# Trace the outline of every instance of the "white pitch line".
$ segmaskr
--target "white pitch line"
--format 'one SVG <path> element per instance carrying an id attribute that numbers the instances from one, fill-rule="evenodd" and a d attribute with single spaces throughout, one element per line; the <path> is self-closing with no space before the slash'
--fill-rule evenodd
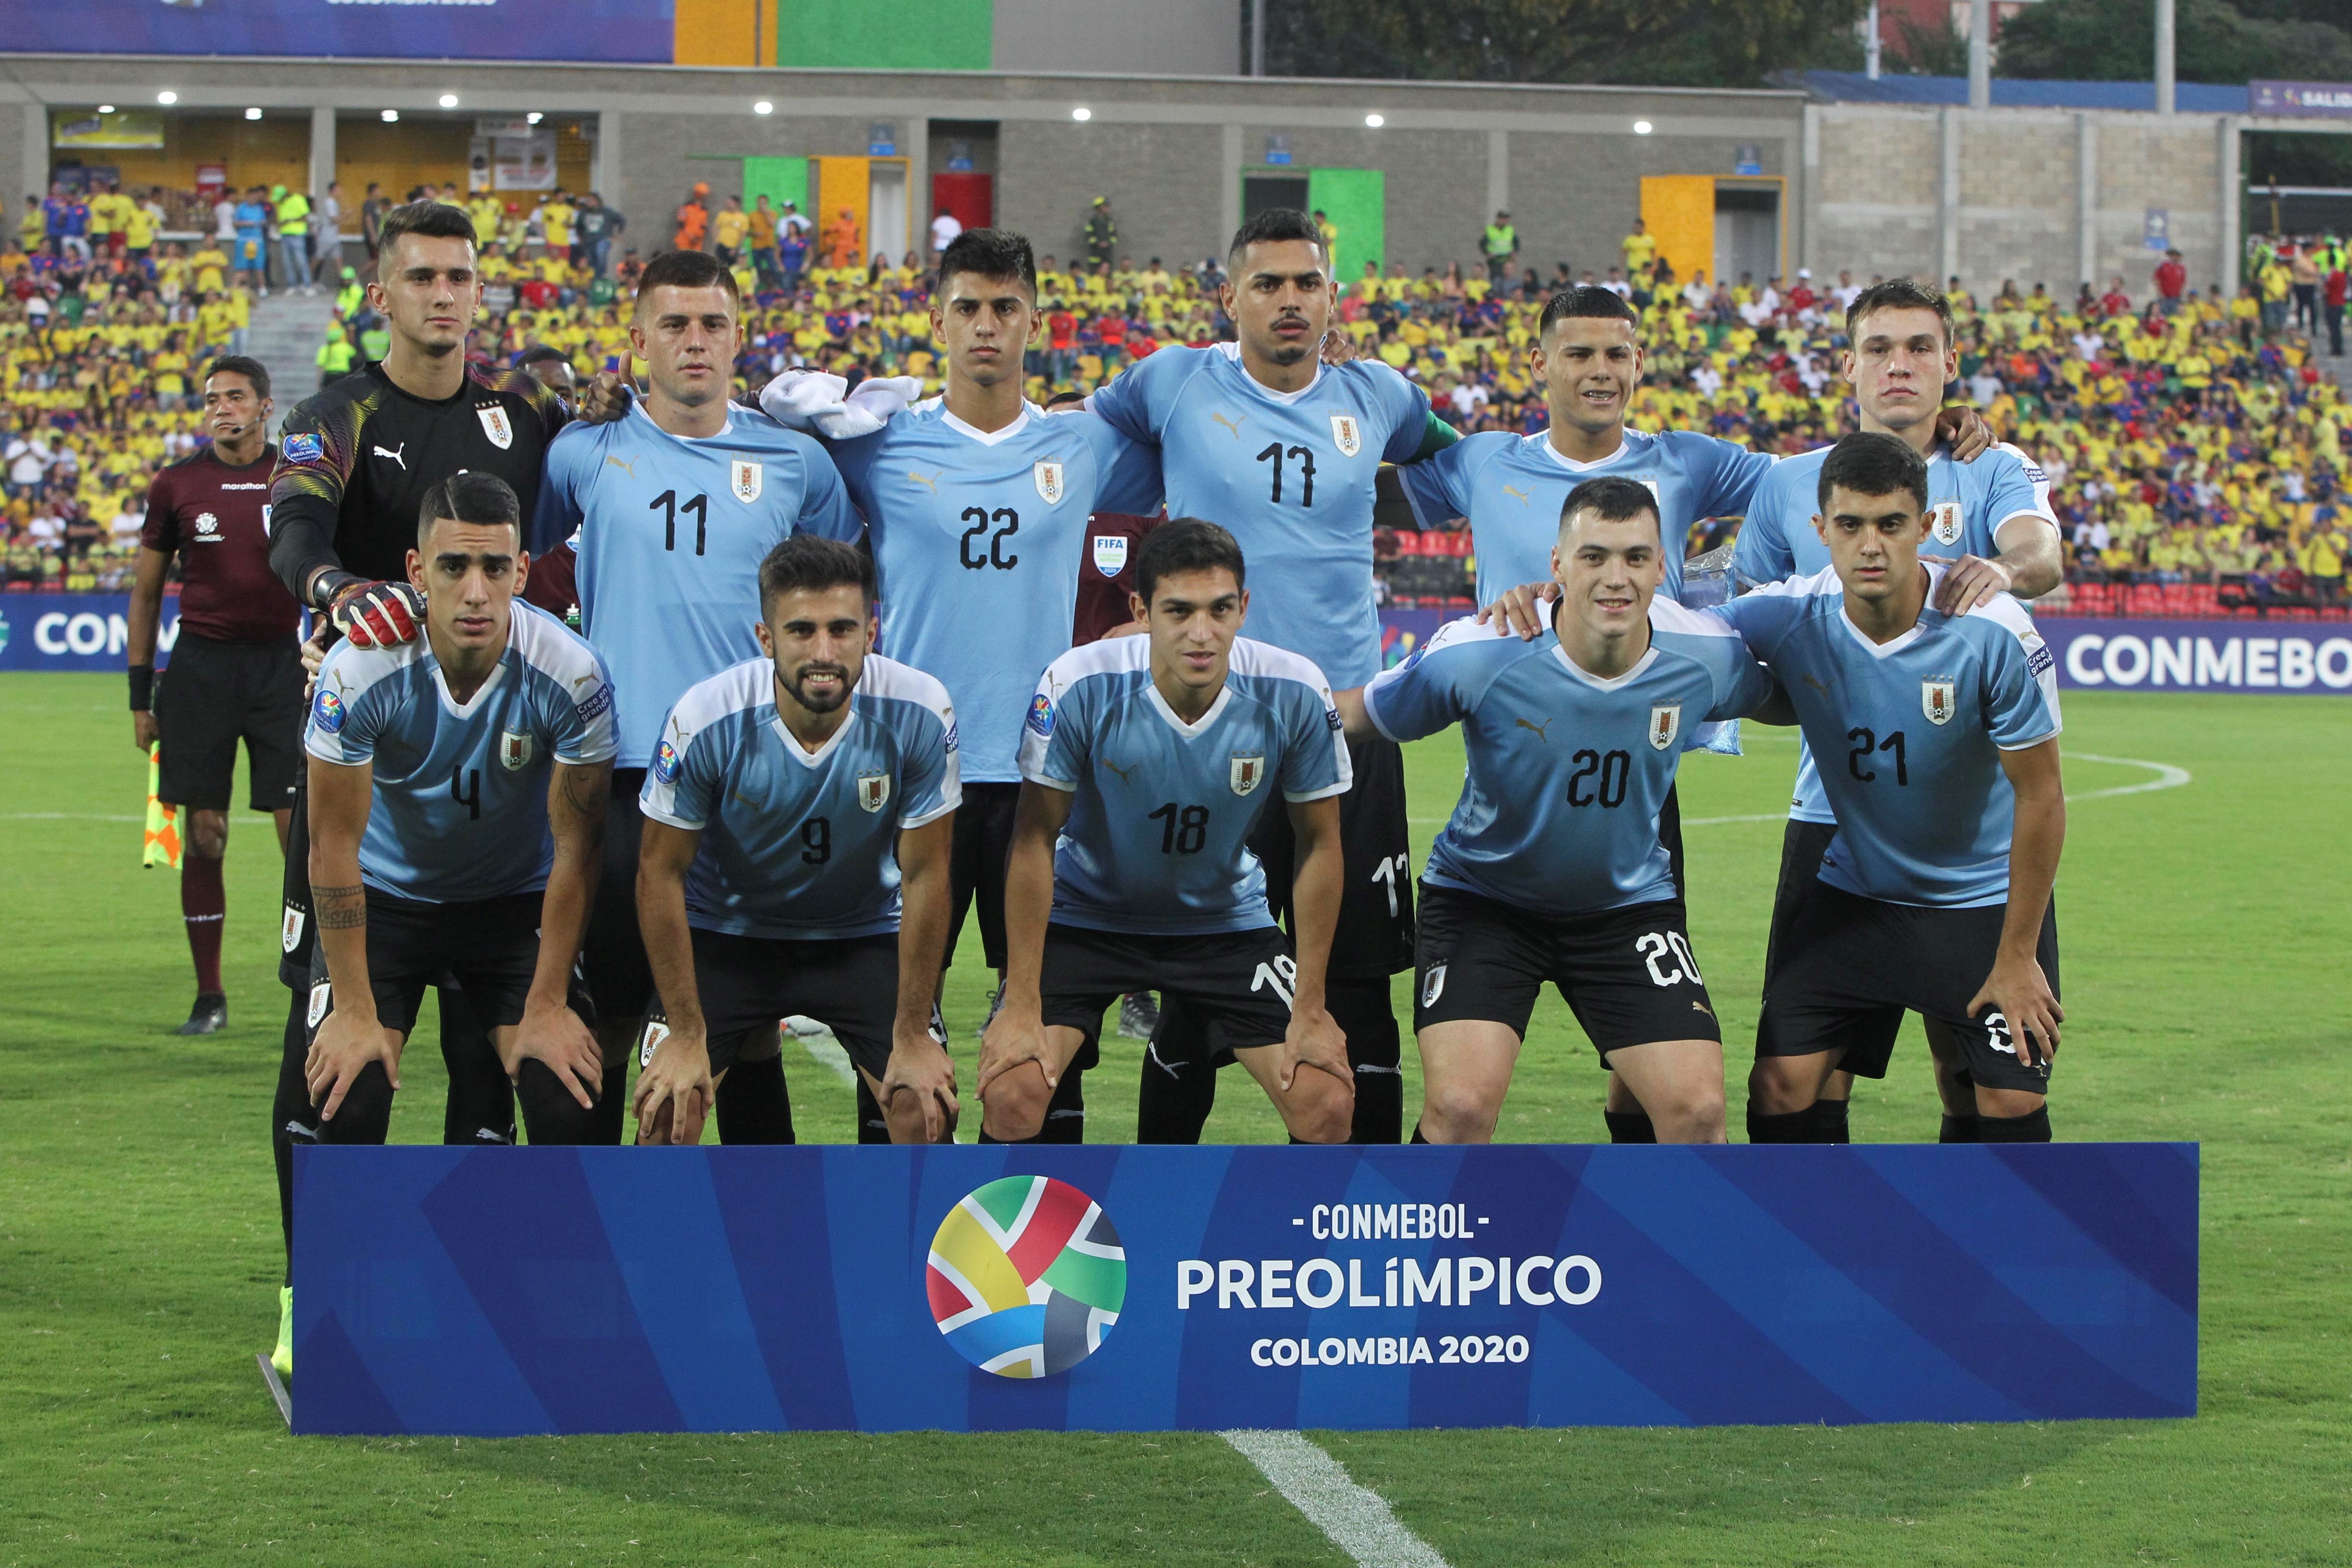
<path id="1" fill-rule="evenodd" d="M 1444 1559 L 1430 1545 L 1400 1522 L 1381 1496 L 1355 1482 L 1338 1461 L 1294 1430 L 1234 1429 L 1218 1434 L 1258 1468 L 1284 1497 L 1362 1568 L 1448 1568 Z"/>
<path id="2" fill-rule="evenodd" d="M 2126 786 L 2117 786 L 2067 795 L 2066 801 L 2073 802 L 2158 791 L 2184 786 L 2193 781 L 2189 770 L 2160 763 L 2081 752 L 2069 753 L 2075 760 L 2149 769 L 2159 775 L 2154 780 Z"/>

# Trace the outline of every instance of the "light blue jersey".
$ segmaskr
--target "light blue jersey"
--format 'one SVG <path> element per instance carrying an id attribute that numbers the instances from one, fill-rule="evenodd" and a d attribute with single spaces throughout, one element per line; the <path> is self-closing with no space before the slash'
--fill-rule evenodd
<path id="1" fill-rule="evenodd" d="M 2045 473 L 2014 445 L 2003 443 L 1964 464 L 1939 448 L 1927 459 L 1931 527 L 1925 552 L 1967 553 L 1990 559 L 1997 552 L 1996 536 L 2002 524 L 2017 515 L 2039 516 L 2057 527 L 2048 499 L 2049 482 Z M 1830 447 L 1781 460 L 1759 487 L 1733 547 L 1732 574 L 1741 583 L 1760 584 L 1819 573 L 1830 565 L 1830 554 L 1811 521 L 1819 512 L 1819 476 Z M 1802 742 L 1790 816 L 1799 821 L 1830 825 L 1836 820 L 1807 742 Z"/>
<path id="2" fill-rule="evenodd" d="M 1873 644 L 1845 615 L 1843 587 L 1833 569 L 1743 595 L 1718 612 L 1738 627 L 1751 651 L 1768 664 L 1793 701 L 1808 744 L 1835 764 L 1821 772 L 1838 829 L 1822 862 L 1821 879 L 1856 895 L 1897 904 L 1962 907 L 2001 904 L 2006 900 L 2015 800 L 1998 752 L 2027 748 L 2057 735 L 2062 727 L 2053 656 L 2021 605 L 2004 595 L 1959 617 L 1926 608 L 1916 627 L 1885 645 Z M 1945 568 L 1930 564 L 1929 597 Z"/>
<path id="3" fill-rule="evenodd" d="M 1272 392 L 1248 375 L 1233 343 L 1206 348 L 1164 347 L 1093 394 L 1089 405 L 1130 437 L 1159 445 L 1170 515 L 1213 521 L 1232 531 L 1244 551 L 1253 598 L 1250 626 L 1255 638 L 1307 658 L 1341 689 L 1361 686 L 1381 669 L 1381 630 L 1372 595 L 1374 486 L 1381 463 L 1412 458 L 1426 437 L 1430 407 L 1423 392 L 1384 363 L 1361 361 L 1322 366 L 1307 386 L 1290 395 Z"/>
<path id="4" fill-rule="evenodd" d="M 636 769 L 649 765 L 664 715 L 688 687 L 759 651 L 753 628 L 760 617 L 759 564 L 772 546 L 797 531 L 853 542 L 861 529 L 837 473 L 817 441 L 752 410 L 732 406 L 725 431 L 709 438 L 688 438 L 664 432 L 637 401 L 621 419 L 595 426 L 574 421 L 550 446 L 530 536 L 537 552 L 567 541 L 574 545 L 583 631 L 608 661 L 629 700 L 617 763 Z"/>
<path id="5" fill-rule="evenodd" d="M 846 721 L 814 753 L 793 738 L 777 713 L 772 660 L 748 660 L 693 686 L 669 713 L 639 801 L 646 817 L 703 835 L 684 889 L 689 926 L 732 934 L 793 940 L 837 940 L 894 931 L 900 921 L 900 878 L 894 852 L 898 832 L 931 823 L 960 805 L 956 725 L 945 687 L 927 674 L 877 655 L 866 659 Z"/>
<path id="6" fill-rule="evenodd" d="M 1503 432 L 1480 432 L 1398 472 L 1423 527 L 1438 528 L 1458 517 L 1470 521 L 1477 569 L 1476 598 L 1483 606 L 1521 584 L 1551 581 L 1550 558 L 1567 494 L 1589 478 L 1626 478 L 1647 486 L 1659 506 L 1666 576 L 1660 594 L 1672 600 L 1680 597 L 1684 549 L 1692 524 L 1705 518 L 1742 515 L 1776 458 L 1696 431 L 1654 434 L 1626 428 L 1617 452 L 1590 463 L 1561 457 L 1545 431 L 1524 437 Z"/>
<path id="7" fill-rule="evenodd" d="M 1087 520 L 1093 510 L 1150 513 L 1160 503 L 1157 454 L 1083 411 L 1049 416 L 1033 407 L 1005 429 L 988 435 L 949 413 L 940 398 L 906 408 L 878 433 L 831 445 L 835 461 L 869 530 L 881 598 L 881 645 L 892 658 L 932 674 L 946 684 L 963 728 L 961 764 L 966 783 L 1017 783 L 1021 725 L 1040 673 L 1070 646 Z"/>
<path id="8" fill-rule="evenodd" d="M 1770 697 L 1774 684 L 1728 623 L 1711 613 L 1688 609 L 1660 595 L 1650 607 L 1651 647 L 1629 672 L 1609 679 L 1599 679 L 1573 664 L 1550 631 L 1552 605 L 1539 607 L 1546 632 L 1531 642 L 1458 620 L 1364 690 L 1367 713 L 1381 732 L 1400 743 L 1416 740 L 1459 721 L 1468 757 L 1465 788 L 1452 817 L 1432 845 L 1423 879 L 1553 917 L 1666 900 L 1676 896 L 1657 820 L 1691 731 L 1703 722 L 1738 718 Z"/>
<path id="9" fill-rule="evenodd" d="M 1053 921 L 1093 930 L 1171 935 L 1224 932 L 1270 926 L 1265 872 L 1245 841 L 1276 794 L 1292 805 L 1343 794 L 1353 781 L 1341 723 L 1320 670 L 1296 654 L 1244 637 L 1234 640 L 1225 686 L 1197 723 L 1183 724 L 1151 680 L 1149 637 L 1136 636 L 1097 642 L 1066 653 L 1049 666 L 1034 696 L 1020 752 L 1024 779 L 1076 795 L 1056 851 Z"/>
<path id="10" fill-rule="evenodd" d="M 542 889 L 553 855 L 545 802 L 553 763 L 594 764 L 615 757 L 615 691 L 604 662 L 588 644 L 551 616 L 516 600 L 504 658 L 488 679 L 463 706 L 454 700 L 426 637 L 389 649 L 339 643 L 320 668 L 303 739 L 309 755 L 333 764 L 373 764 L 373 804 L 359 851 L 364 883 L 403 898 L 435 902 L 468 902 Z"/>

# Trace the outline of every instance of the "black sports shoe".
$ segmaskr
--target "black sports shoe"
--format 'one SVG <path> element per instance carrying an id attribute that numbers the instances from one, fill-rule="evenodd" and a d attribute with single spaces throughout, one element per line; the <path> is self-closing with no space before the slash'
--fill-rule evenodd
<path id="1" fill-rule="evenodd" d="M 1160 1010 L 1150 992 L 1140 992 L 1125 995 L 1121 1000 L 1117 1032 L 1120 1037 L 1149 1041 L 1160 1022 Z"/>
<path id="2" fill-rule="evenodd" d="M 227 1016 L 225 994 L 210 993 L 198 994 L 188 1020 L 173 1032 L 179 1036 L 205 1036 L 217 1032 L 226 1026 Z"/>

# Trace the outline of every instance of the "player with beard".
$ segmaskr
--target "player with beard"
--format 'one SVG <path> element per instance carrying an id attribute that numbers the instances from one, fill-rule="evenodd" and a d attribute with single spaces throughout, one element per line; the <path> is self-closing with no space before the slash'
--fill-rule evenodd
<path id="1" fill-rule="evenodd" d="M 493 475 L 508 484 L 528 519 L 535 503 L 546 447 L 570 416 L 562 399 L 529 374 L 471 369 L 464 349 L 481 301 L 472 224 L 462 210 L 429 200 L 396 207 L 385 217 L 369 305 L 386 319 L 391 339 L 384 359 L 332 383 L 295 407 L 285 421 L 270 490 L 270 566 L 286 587 L 320 617 L 322 636 L 341 635 L 363 648 L 393 649 L 419 637 L 424 599 L 405 574 L 423 499 L 459 470 Z M 313 940 L 305 801 L 298 795 L 289 837 L 280 977 L 292 990 L 271 1127 L 284 1227 L 291 1237 L 291 1136 L 314 1125 L 301 1066 L 307 1053 L 305 1008 Z M 485 1029 L 457 989 L 441 989 L 441 1048 L 451 1084 L 443 1136 L 451 1142 L 511 1142 L 514 1124 L 511 1088 Z M 290 1278 L 280 1317 L 290 1311 Z"/>
<path id="2" fill-rule="evenodd" d="M 300 610 L 269 573 L 267 496 L 276 449 L 266 440 L 271 405 L 268 370 L 250 358 L 226 357 L 209 365 L 202 387 L 211 446 L 163 469 L 151 488 L 128 618 L 128 648 L 135 741 L 143 754 L 161 739 L 159 798 L 189 811 L 181 892 L 184 921 L 197 975 L 197 998 L 178 1035 L 210 1035 L 227 1022 L 220 959 L 226 901 L 223 871 L 236 746 L 242 738 L 248 756 L 250 806 L 272 815 L 283 853 L 299 776 L 303 679 L 296 639 Z M 159 700 L 153 666 L 165 576 L 176 552 L 183 566 L 180 619 L 173 662 Z"/>

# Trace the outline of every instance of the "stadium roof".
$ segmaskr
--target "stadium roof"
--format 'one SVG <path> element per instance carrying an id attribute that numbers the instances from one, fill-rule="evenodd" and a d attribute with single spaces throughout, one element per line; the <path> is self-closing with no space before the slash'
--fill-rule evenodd
<path id="1" fill-rule="evenodd" d="M 2154 111 L 2155 86 L 2147 81 L 2069 80 L 1994 78 L 1990 84 L 1992 106 L 2004 107 Z M 1887 74 L 1873 79 L 1864 73 L 1813 70 L 1801 73 L 1801 84 L 1817 101 L 1966 105 L 1969 100 L 1967 78 Z M 2182 113 L 2249 113 L 2250 95 L 2247 87 L 2179 82 L 2176 89 L 2176 109 Z"/>

